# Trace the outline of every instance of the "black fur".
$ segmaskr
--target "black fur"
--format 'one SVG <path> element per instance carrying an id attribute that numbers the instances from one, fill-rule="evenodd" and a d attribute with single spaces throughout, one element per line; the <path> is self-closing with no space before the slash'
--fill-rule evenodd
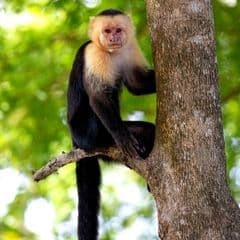
<path id="1" fill-rule="evenodd" d="M 96 158 L 87 158 L 83 159 L 77 163 L 76 171 L 77 181 L 78 197 L 79 195 L 78 204 L 78 240 L 95 240 L 98 233 L 98 220 L 97 215 L 99 208 L 99 203 L 100 195 L 99 191 L 100 181 L 100 171 L 99 164 Z"/>
<path id="2" fill-rule="evenodd" d="M 124 13 L 118 10 L 112 9 L 109 9 L 105 10 L 99 13 L 98 16 L 112 16 L 119 15 L 123 15 Z"/>
<path id="3" fill-rule="evenodd" d="M 142 94 L 155 92 L 155 80 L 153 71 L 147 71 L 137 68 L 133 69 L 131 73 L 123 73 L 120 79 L 117 80 L 114 87 L 104 84 L 95 77 L 89 75 L 87 80 L 83 76 L 84 66 L 84 50 L 90 41 L 82 45 L 78 51 L 74 61 L 70 76 L 67 99 L 68 101 L 68 122 L 72 137 L 73 145 L 76 148 L 81 148 L 87 150 L 91 150 L 100 147 L 108 146 L 118 144 L 126 154 L 133 156 L 137 154 L 144 158 L 149 154 L 153 146 L 154 134 L 155 128 L 153 124 L 145 122 L 138 122 L 122 121 L 120 116 L 119 101 L 119 94 L 122 83 L 134 94 Z M 78 240 L 96 240 L 98 233 L 98 220 L 99 202 L 100 196 L 99 192 L 100 178 L 100 170 L 97 157 L 82 159 L 77 165 L 76 171 L 77 177 L 77 183 L 79 200 L 78 207 L 79 214 L 78 219 Z M 101 12 L 104 14 L 118 14 L 118 10 L 109 10 Z M 100 86 L 94 87 L 93 81 Z"/>

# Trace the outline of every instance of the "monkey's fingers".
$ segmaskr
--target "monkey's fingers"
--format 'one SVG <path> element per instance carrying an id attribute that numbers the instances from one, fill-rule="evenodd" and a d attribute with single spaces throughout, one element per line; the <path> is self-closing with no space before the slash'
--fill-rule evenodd
<path id="1" fill-rule="evenodd" d="M 137 142 L 135 142 L 134 136 L 132 139 L 131 134 L 128 138 L 124 138 L 126 139 L 118 145 L 121 147 L 121 148 L 124 154 L 130 157 L 131 158 L 135 158 L 139 156 L 138 152 L 137 151 L 136 146 Z"/>
<path id="2" fill-rule="evenodd" d="M 127 142 L 124 142 L 123 147 L 124 152 L 132 158 L 136 158 L 140 159 L 144 158 L 146 151 L 146 149 L 143 144 L 136 139 L 133 135 L 130 134 Z"/>
<path id="3" fill-rule="evenodd" d="M 134 146 L 130 144 L 126 144 L 125 146 L 125 144 L 121 146 L 121 148 L 124 154 L 130 157 L 131 158 L 135 158 L 139 155 L 138 154 Z"/>
<path id="4" fill-rule="evenodd" d="M 133 143 L 133 145 L 138 154 L 138 156 L 142 157 L 140 158 L 145 158 L 146 156 L 146 151 L 147 151 L 144 145 L 141 141 L 137 139 L 133 136 L 132 135 L 131 139 Z"/>

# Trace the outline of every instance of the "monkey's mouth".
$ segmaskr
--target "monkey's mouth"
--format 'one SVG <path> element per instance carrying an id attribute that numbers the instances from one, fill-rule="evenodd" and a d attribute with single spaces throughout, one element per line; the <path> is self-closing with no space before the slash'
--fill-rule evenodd
<path id="1" fill-rule="evenodd" d="M 117 49 L 122 48 L 122 44 L 120 43 L 112 43 L 107 46 L 111 49 Z"/>

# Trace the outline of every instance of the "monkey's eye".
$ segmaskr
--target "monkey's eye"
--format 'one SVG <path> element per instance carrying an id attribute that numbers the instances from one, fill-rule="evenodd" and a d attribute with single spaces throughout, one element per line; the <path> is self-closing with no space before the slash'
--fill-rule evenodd
<path id="1" fill-rule="evenodd" d="M 116 33 L 118 33 L 122 32 L 122 29 L 121 28 L 117 28 L 116 31 Z"/>
<path id="2" fill-rule="evenodd" d="M 111 29 L 105 29 L 104 32 L 108 34 L 111 33 Z"/>

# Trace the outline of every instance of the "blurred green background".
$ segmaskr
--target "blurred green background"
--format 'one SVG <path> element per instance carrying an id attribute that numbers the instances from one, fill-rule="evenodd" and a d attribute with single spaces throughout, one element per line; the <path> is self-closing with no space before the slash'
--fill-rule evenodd
<path id="1" fill-rule="evenodd" d="M 66 91 L 68 78 L 74 56 L 78 48 L 87 38 L 87 29 L 89 17 L 106 8 L 116 8 L 124 11 L 132 15 L 138 40 L 151 66 L 152 65 L 151 48 L 149 35 L 146 23 L 146 17 L 144 1 L 118 1 L 92 0 L 0 0 L 0 155 L 0 240 L 37 239 L 45 240 L 66 239 L 76 239 L 76 197 L 74 165 L 67 166 L 40 183 L 33 182 L 31 176 L 32 172 L 43 165 L 50 159 L 64 151 L 70 151 L 71 143 L 66 122 Z M 219 75 L 227 159 L 228 181 L 235 200 L 240 204 L 240 46 L 240 3 L 236 0 L 214 0 L 214 9 Z M 102 164 L 103 172 L 102 203 L 100 221 L 100 235 L 102 240 L 156 239 L 156 217 L 153 200 L 147 190 L 144 180 L 127 168 L 116 165 Z M 155 118 L 155 96 L 135 97 L 124 91 L 122 95 L 123 115 L 124 119 L 142 119 L 154 122 Z"/>

